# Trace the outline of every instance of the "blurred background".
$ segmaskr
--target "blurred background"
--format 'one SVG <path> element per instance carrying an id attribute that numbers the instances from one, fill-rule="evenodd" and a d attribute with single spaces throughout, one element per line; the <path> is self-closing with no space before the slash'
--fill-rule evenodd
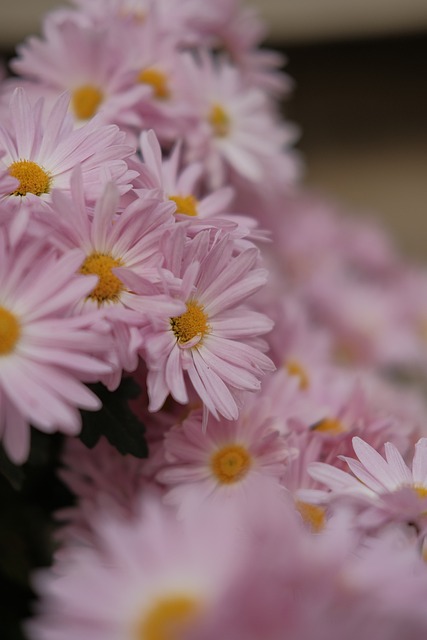
<path id="1" fill-rule="evenodd" d="M 285 114 L 301 127 L 301 137 L 298 144 L 306 163 L 305 184 L 338 202 L 345 212 L 383 220 L 390 229 L 403 251 L 417 259 L 427 259 L 427 0 L 359 0 L 355 2 L 336 0 L 248 0 L 266 20 L 270 35 L 267 45 L 283 50 L 289 59 L 287 70 L 296 82 L 293 96 L 285 106 Z M 28 35 L 38 32 L 42 15 L 49 9 L 62 3 L 52 0 L 1 0 L 0 21 L 0 52 L 9 57 L 15 45 Z"/>

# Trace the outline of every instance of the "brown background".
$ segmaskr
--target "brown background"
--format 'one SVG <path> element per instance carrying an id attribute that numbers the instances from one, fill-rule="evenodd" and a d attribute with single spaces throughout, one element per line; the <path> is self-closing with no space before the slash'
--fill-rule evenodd
<path id="1" fill-rule="evenodd" d="M 304 154 L 306 162 L 305 184 L 331 196 L 341 203 L 353 214 L 371 216 L 382 220 L 390 227 L 398 242 L 406 253 L 427 261 L 427 39 L 423 34 L 417 36 L 345 41 L 287 48 L 289 62 L 288 70 L 296 80 L 296 91 L 285 111 L 302 126 L 302 136 L 298 144 Z"/>

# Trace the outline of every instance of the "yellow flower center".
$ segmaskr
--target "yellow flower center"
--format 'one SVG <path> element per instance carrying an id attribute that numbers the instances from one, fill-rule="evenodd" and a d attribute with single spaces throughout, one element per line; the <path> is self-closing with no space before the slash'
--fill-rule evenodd
<path id="1" fill-rule="evenodd" d="M 170 196 L 169 199 L 175 203 L 177 207 L 176 213 L 194 217 L 198 215 L 197 206 L 197 201 L 195 197 L 191 195 L 187 196 Z"/>
<path id="2" fill-rule="evenodd" d="M 224 137 L 228 135 L 230 128 L 230 119 L 228 115 L 221 105 L 214 103 L 208 116 L 208 121 L 211 126 L 216 137 Z"/>
<path id="3" fill-rule="evenodd" d="M 308 375 L 306 371 L 303 367 L 298 361 L 294 360 L 290 360 L 284 365 L 289 375 L 299 377 L 299 386 L 301 390 L 306 390 L 309 386 L 310 383 Z"/>
<path id="4" fill-rule="evenodd" d="M 208 318 L 202 305 L 195 301 L 191 301 L 187 303 L 187 311 L 180 316 L 172 317 L 170 320 L 170 324 L 173 331 L 179 342 L 183 344 L 191 340 L 198 335 L 202 338 L 209 331 Z"/>
<path id="5" fill-rule="evenodd" d="M 165 73 L 153 67 L 149 67 L 140 71 L 137 78 L 138 82 L 150 85 L 153 89 L 155 97 L 161 100 L 167 100 L 170 96 L 170 92 L 167 77 Z"/>
<path id="6" fill-rule="evenodd" d="M 427 487 L 422 486 L 418 485 L 414 485 L 413 488 L 418 496 L 419 498 L 423 499 L 427 497 Z"/>
<path id="7" fill-rule="evenodd" d="M 147 612 L 137 626 L 135 640 L 179 640 L 183 638 L 185 632 L 194 621 L 200 609 L 200 603 L 195 597 L 178 594 L 159 599 Z"/>
<path id="8" fill-rule="evenodd" d="M 112 268 L 122 266 L 120 259 L 114 259 L 112 256 L 98 253 L 94 253 L 87 257 L 80 269 L 80 273 L 87 275 L 97 275 L 99 280 L 97 285 L 88 297 L 97 301 L 99 305 L 105 302 L 118 302 L 120 294 L 124 288 L 122 281 L 112 272 Z"/>
<path id="9" fill-rule="evenodd" d="M 15 316 L 9 311 L 3 307 L 0 306 L 0 356 L 7 355 L 13 351 L 18 340 L 21 332 L 19 323 Z"/>
<path id="10" fill-rule="evenodd" d="M 346 430 L 342 423 L 338 419 L 330 418 L 326 418 L 321 420 L 315 424 L 312 428 L 316 431 L 324 433 L 327 433 L 331 435 L 338 435 L 346 432 Z"/>
<path id="11" fill-rule="evenodd" d="M 296 501 L 296 507 L 301 516 L 303 520 L 309 527 L 313 533 L 318 533 L 324 528 L 326 519 L 325 514 L 325 509 L 317 505 L 308 504 L 302 501 Z"/>
<path id="12" fill-rule="evenodd" d="M 24 196 L 30 193 L 40 197 L 43 193 L 49 193 L 51 182 L 51 176 L 35 162 L 28 160 L 20 160 L 13 163 L 9 166 L 9 174 L 20 182 L 19 186 L 13 193 L 13 195 L 20 196 Z"/>
<path id="13" fill-rule="evenodd" d="M 252 459 L 250 454 L 244 446 L 233 444 L 222 448 L 213 455 L 211 459 L 211 469 L 217 480 L 222 484 L 231 484 L 240 481 L 248 472 L 252 463 Z"/>
<path id="14" fill-rule="evenodd" d="M 80 120 L 87 120 L 93 117 L 97 111 L 104 98 L 103 93 L 97 87 L 90 85 L 84 85 L 77 88 L 72 92 L 71 105 L 73 111 L 76 118 Z"/>

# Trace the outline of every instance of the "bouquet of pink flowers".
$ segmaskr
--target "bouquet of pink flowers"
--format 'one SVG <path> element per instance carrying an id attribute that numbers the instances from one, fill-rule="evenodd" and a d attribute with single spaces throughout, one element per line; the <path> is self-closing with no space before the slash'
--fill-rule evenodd
<path id="1" fill-rule="evenodd" d="M 41 37 L 28 38 L 10 64 L 15 76 L 0 84 L 0 411 L 0 499 L 13 496 L 21 510 L 5 508 L 0 544 L 10 561 L 0 561 L 0 581 L 8 586 L 10 601 L 25 591 L 23 636 L 29 640 L 367 640 L 424 640 L 427 636 L 427 413 L 419 383 L 427 368 L 427 272 L 402 260 L 385 232 L 368 223 L 341 217 L 333 206 L 309 195 L 298 184 L 302 161 L 292 148 L 298 130 L 280 116 L 280 103 L 292 87 L 279 53 L 258 48 L 265 31 L 254 11 L 233 0 L 74 0 L 74 6 L 47 14 Z"/>

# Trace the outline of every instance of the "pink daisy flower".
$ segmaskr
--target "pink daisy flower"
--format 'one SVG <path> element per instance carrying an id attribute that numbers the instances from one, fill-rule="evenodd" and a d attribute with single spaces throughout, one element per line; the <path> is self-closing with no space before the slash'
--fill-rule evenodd
<path id="1" fill-rule="evenodd" d="M 185 8 L 188 0 L 73 0 L 74 4 L 81 8 L 83 15 L 88 16 L 96 23 L 104 23 L 112 18 L 116 21 L 120 21 L 129 26 L 137 26 L 142 27 L 147 19 L 154 13 L 160 24 L 162 34 L 179 33 L 185 33 L 186 28 L 185 21 L 186 12 Z"/>
<path id="2" fill-rule="evenodd" d="M 89 328 L 94 317 L 73 317 L 70 313 L 75 304 L 93 288 L 95 278 L 84 278 L 75 275 L 84 257 L 79 251 L 69 252 L 57 261 L 41 243 L 25 244 L 12 251 L 5 242 L 4 235 L 0 233 L 0 434 L 7 453 L 14 462 L 21 463 L 27 458 L 29 447 L 30 424 L 47 433 L 59 430 L 69 434 L 77 434 L 81 426 L 81 418 L 77 408 L 97 410 L 101 402 L 80 382 L 95 379 L 109 372 L 110 366 L 91 354 L 103 354 L 109 338 Z"/>
<path id="3" fill-rule="evenodd" d="M 176 207 L 175 215 L 178 220 L 186 220 L 188 225 L 187 230 L 188 235 L 192 235 L 205 228 L 211 227 L 222 230 L 230 234 L 239 246 L 247 248 L 251 240 L 266 240 L 266 233 L 258 229 L 256 219 L 244 215 L 232 213 L 230 206 L 234 196 L 234 191 L 229 185 L 207 193 L 202 190 L 201 181 L 204 172 L 202 163 L 192 163 L 182 168 L 182 147 L 181 143 L 176 144 L 168 159 L 163 160 L 161 148 L 156 135 L 153 130 L 141 133 L 140 144 L 144 163 L 140 169 L 140 181 L 144 189 L 161 191 L 164 198 L 175 203 Z M 137 189 L 141 197 L 145 197 L 144 191 Z M 140 186 L 136 180 L 135 187 Z"/>
<path id="4" fill-rule="evenodd" d="M 160 248 L 160 240 L 164 230 L 175 224 L 171 215 L 173 203 L 164 203 L 156 199 L 146 200 L 137 199 L 119 214 L 119 189 L 111 182 L 96 201 L 92 216 L 85 202 L 81 170 L 77 168 L 71 178 L 71 198 L 60 191 L 54 191 L 52 198 L 52 210 L 49 214 L 50 227 L 53 232 L 50 241 L 63 252 L 73 248 L 82 249 L 85 257 L 79 273 L 98 277 L 97 284 L 86 298 L 81 300 L 79 306 L 85 310 L 92 309 L 102 310 L 104 316 L 111 324 L 114 337 L 114 351 L 109 357 L 115 365 L 113 374 L 105 382 L 110 389 L 118 385 L 122 370 L 131 371 L 136 369 L 138 362 L 137 350 L 142 347 L 142 337 L 138 327 L 157 316 L 180 314 L 185 308 L 184 304 L 162 293 L 159 287 L 163 257 Z M 135 293 L 133 285 L 136 280 L 140 293 Z"/>
<path id="5" fill-rule="evenodd" d="M 280 181 L 281 185 L 293 179 L 287 170 L 288 159 L 283 148 L 291 142 L 292 134 L 287 126 L 279 124 L 273 115 L 271 106 L 263 92 L 245 86 L 237 69 L 222 60 L 214 60 L 206 55 L 202 55 L 198 64 L 188 59 L 188 92 L 197 114 L 197 121 L 185 137 L 188 161 L 204 161 L 209 183 L 216 187 L 226 183 L 233 172 L 239 177 L 259 185 L 266 179 L 275 184 Z"/>
<path id="6" fill-rule="evenodd" d="M 193 163 L 182 169 L 181 151 L 182 144 L 176 144 L 170 156 L 166 161 L 162 157 L 162 151 L 155 132 L 151 130 L 142 132 L 140 139 L 140 145 L 144 163 L 142 168 L 140 177 L 143 187 L 147 189 L 158 189 L 165 197 L 176 204 L 176 215 L 186 216 L 187 221 L 191 222 L 193 218 L 219 218 L 228 211 L 234 194 L 231 187 L 223 187 L 202 198 L 198 197 L 199 183 L 203 173 L 203 166 L 199 163 Z"/>
<path id="7" fill-rule="evenodd" d="M 321 462 L 313 463 L 308 470 L 313 478 L 329 487 L 332 493 L 324 496 L 328 499 L 344 496 L 355 498 L 398 520 L 417 519 L 424 520 L 427 509 L 427 438 L 421 438 L 416 444 L 411 468 L 408 467 L 398 449 L 390 441 L 385 444 L 385 459 L 376 450 L 360 438 L 356 437 L 353 440 L 353 447 L 358 459 L 342 456 L 353 474 L 351 474 Z"/>
<path id="8" fill-rule="evenodd" d="M 239 398 L 243 391 L 254 391 L 260 389 L 260 379 L 265 371 L 274 369 L 272 362 L 261 351 L 258 336 L 269 331 L 273 323 L 266 317 L 241 304 L 265 283 L 267 272 L 258 266 L 259 252 L 255 248 L 244 251 L 237 256 L 233 256 L 234 244 L 228 236 L 213 236 L 207 231 L 199 233 L 195 238 L 184 243 L 185 228 L 179 226 L 165 238 L 163 248 L 167 268 L 182 281 L 174 295 L 186 305 L 186 312 L 178 316 L 166 318 L 148 331 L 145 340 L 145 355 L 149 371 L 147 381 L 151 412 L 160 409 L 169 393 L 181 404 L 188 403 L 185 374 L 208 410 L 216 417 L 221 415 L 228 419 L 237 419 Z"/>
<path id="9" fill-rule="evenodd" d="M 130 172 L 124 158 L 132 154 L 132 148 L 124 144 L 124 135 L 115 125 L 100 126 L 95 119 L 78 130 L 73 130 L 72 122 L 67 113 L 69 99 L 65 94 L 58 99 L 45 123 L 42 116 L 43 102 L 39 100 L 36 105 L 32 105 L 23 89 L 19 88 L 13 93 L 10 104 L 11 124 L 10 128 L 0 127 L 0 169 L 6 169 L 10 175 L 19 181 L 19 187 L 7 198 L 2 201 L 4 205 L 36 205 L 40 210 L 40 205 L 50 202 L 53 188 L 69 192 L 71 174 L 75 166 L 79 163 L 82 172 L 85 195 L 92 200 L 99 196 L 106 181 L 113 181 L 123 194 L 131 188 L 130 180 L 137 174 Z M 20 212 L 15 217 L 10 233 L 15 240 L 21 235 L 28 221 L 29 206 L 20 206 Z"/>
<path id="10" fill-rule="evenodd" d="M 135 109 L 137 102 L 151 93 L 147 88 L 135 83 L 133 74 L 125 67 L 129 56 L 129 29 L 119 22 L 112 19 L 102 25 L 95 25 L 89 21 L 80 20 L 70 12 L 59 21 L 55 14 L 48 16 L 44 23 L 43 38 L 33 37 L 18 47 L 18 57 L 11 62 L 11 68 L 24 78 L 34 83 L 34 89 L 51 97 L 58 96 L 66 91 L 70 93 L 69 113 L 79 127 L 99 112 L 99 121 L 105 124 L 113 123 L 129 127 L 141 127 L 141 120 L 137 116 Z"/>
<path id="11" fill-rule="evenodd" d="M 166 305 L 160 312 L 172 313 L 181 309 L 184 305 L 172 301 L 169 297 L 160 294 L 154 300 L 146 297 L 153 293 L 154 285 L 161 282 L 160 270 L 164 259 L 160 244 L 163 233 L 174 225 L 172 214 L 174 204 L 156 199 L 136 199 L 121 211 L 119 190 L 114 183 L 108 183 L 95 203 L 93 211 L 88 208 L 84 196 L 83 175 L 78 167 L 70 180 L 70 195 L 55 190 L 52 196 L 52 211 L 48 213 L 53 235 L 50 241 L 61 251 L 79 247 L 86 255 L 81 272 L 98 276 L 98 283 L 91 295 L 85 301 L 85 306 L 96 308 L 109 308 L 118 305 L 122 308 L 131 309 L 145 315 L 152 315 L 163 301 Z M 139 278 L 148 285 L 143 295 L 138 295 L 127 288 L 120 277 Z"/>
<path id="12" fill-rule="evenodd" d="M 259 48 L 260 43 L 265 39 L 266 33 L 265 25 L 253 7 L 243 6 L 240 0 L 218 0 L 214 5 L 206 6 L 198 0 L 187 0 L 189 28 L 194 31 L 194 37 L 199 45 L 205 47 L 207 42 L 213 49 L 219 49 L 227 54 L 231 61 L 238 69 L 248 86 L 255 86 L 277 97 L 289 92 L 292 87 L 291 79 L 279 70 L 286 61 L 279 52 Z"/>
<path id="13" fill-rule="evenodd" d="M 276 484 L 284 473 L 286 463 L 292 455 L 284 438 L 274 428 L 275 419 L 268 413 L 268 404 L 257 398 L 249 400 L 237 421 L 215 420 L 209 419 L 206 429 L 202 429 L 202 410 L 193 411 L 184 422 L 166 433 L 164 443 L 167 466 L 157 474 L 157 479 L 170 487 L 165 497 L 165 501 L 178 507 L 179 513 L 186 516 L 206 501 L 230 499 L 239 500 L 245 492 L 250 494 L 254 484 L 268 480 Z"/>
<path id="14" fill-rule="evenodd" d="M 170 144 L 185 133 L 192 124 L 194 113 L 193 106 L 186 93 L 186 84 L 185 80 L 186 70 L 185 59 L 174 35 L 163 33 L 158 10 L 153 10 L 138 29 L 128 31 L 129 44 L 128 51 L 127 70 L 136 86 L 144 87 L 147 91 L 138 103 L 137 112 L 145 129 L 153 128 L 161 141 Z"/>
<path id="15" fill-rule="evenodd" d="M 235 577 L 248 557 L 235 514 L 223 507 L 203 512 L 190 521 L 178 522 L 173 510 L 165 507 L 151 495 L 147 495 L 136 517 L 129 522 L 106 510 L 92 519 L 98 544 L 91 546 L 75 546 L 67 549 L 67 553 L 59 555 L 53 569 L 42 572 L 35 576 L 35 586 L 41 597 L 38 607 L 38 616 L 27 625 L 28 637 L 37 640 L 74 640 L 78 638 L 94 640 L 147 640 L 186 637 L 214 610 L 232 587 Z"/>
<path id="16" fill-rule="evenodd" d="M 78 438 L 68 438 L 62 458 L 63 467 L 59 472 L 60 477 L 77 499 L 77 504 L 56 513 L 56 519 L 66 522 L 66 526 L 60 529 L 59 536 L 61 540 L 83 540 L 93 542 L 93 530 L 94 514 L 104 510 L 117 514 L 118 518 L 130 520 L 138 513 L 141 492 L 150 489 L 143 470 L 147 460 L 142 460 L 129 455 L 123 455 L 103 437 L 93 449 L 88 449 Z"/>
<path id="17" fill-rule="evenodd" d="M 280 513 L 276 504 L 277 515 L 269 513 L 264 504 L 259 506 L 252 522 L 246 525 L 246 533 L 258 541 L 246 570 L 246 576 L 240 576 L 240 581 L 204 627 L 203 632 L 197 639 L 212 640 L 222 637 L 232 640 L 257 640 L 262 637 L 271 640 L 358 640 L 362 637 L 383 640 L 421 640 L 427 634 L 427 617 L 423 603 L 427 593 L 427 571 L 414 542 L 395 528 L 376 538 L 363 537 L 351 526 L 352 522 L 345 512 L 331 520 L 324 532 L 315 536 L 297 527 L 289 513 Z"/>

